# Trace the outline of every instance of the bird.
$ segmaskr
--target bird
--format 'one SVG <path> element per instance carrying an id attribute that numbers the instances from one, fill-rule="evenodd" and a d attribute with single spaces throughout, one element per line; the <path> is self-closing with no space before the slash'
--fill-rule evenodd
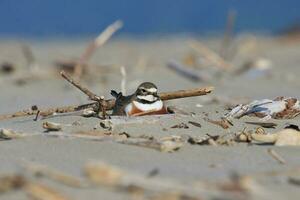
<path id="1" fill-rule="evenodd" d="M 140 115 L 138 116 L 144 115 L 163 114 L 167 114 L 168 112 L 165 106 L 163 101 L 160 98 L 158 94 L 158 90 L 156 85 L 150 82 L 145 82 L 141 84 L 140 84 L 135 92 L 131 95 L 125 96 L 120 92 L 119 93 L 113 90 L 111 90 L 111 95 L 116 98 L 116 99 L 115 105 L 113 109 L 112 115 L 122 115 L 131 116 Z"/>

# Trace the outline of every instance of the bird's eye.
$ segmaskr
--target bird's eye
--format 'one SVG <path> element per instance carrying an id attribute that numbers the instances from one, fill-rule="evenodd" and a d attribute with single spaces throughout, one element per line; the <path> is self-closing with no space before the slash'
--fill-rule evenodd
<path id="1" fill-rule="evenodd" d="M 143 93 L 144 93 L 148 92 L 144 89 L 141 89 L 142 94 Z"/>

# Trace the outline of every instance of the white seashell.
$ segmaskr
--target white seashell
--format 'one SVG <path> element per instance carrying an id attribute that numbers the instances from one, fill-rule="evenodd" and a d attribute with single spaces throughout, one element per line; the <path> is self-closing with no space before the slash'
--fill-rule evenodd
<path id="1" fill-rule="evenodd" d="M 300 109 L 299 100 L 298 100 L 292 105 L 288 105 L 289 103 L 293 103 L 295 99 L 290 97 L 286 97 L 288 98 L 277 98 L 274 100 L 267 99 L 257 100 L 253 101 L 248 104 L 242 105 L 244 104 L 241 104 L 232 109 L 229 113 L 225 114 L 224 118 L 239 118 L 243 116 L 248 115 L 254 114 L 257 116 L 261 117 L 263 121 L 270 120 L 268 119 L 275 118 L 284 118 L 290 113 L 295 113 L 295 117 L 299 112 L 300 114 Z"/>

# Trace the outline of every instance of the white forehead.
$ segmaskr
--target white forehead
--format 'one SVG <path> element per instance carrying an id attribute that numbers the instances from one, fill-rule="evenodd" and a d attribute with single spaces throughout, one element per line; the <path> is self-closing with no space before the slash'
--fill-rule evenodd
<path id="1" fill-rule="evenodd" d="M 145 100 L 151 102 L 156 101 L 158 98 L 152 95 L 148 95 L 144 96 L 138 95 L 137 98 L 143 100 Z"/>

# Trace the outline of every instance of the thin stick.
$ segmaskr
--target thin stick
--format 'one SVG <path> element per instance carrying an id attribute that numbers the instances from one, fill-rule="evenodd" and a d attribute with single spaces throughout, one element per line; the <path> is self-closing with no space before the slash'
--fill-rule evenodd
<path id="1" fill-rule="evenodd" d="M 227 15 L 226 27 L 225 28 L 224 37 L 222 43 L 220 52 L 220 56 L 227 60 L 229 56 L 229 54 L 228 50 L 233 37 L 232 35 L 233 35 L 234 26 L 236 18 L 236 11 L 234 10 L 230 10 Z"/>
<path id="2" fill-rule="evenodd" d="M 96 101 L 98 101 L 102 98 L 98 96 L 92 92 L 88 89 L 80 85 L 81 84 L 71 78 L 68 74 L 63 71 L 60 72 L 60 73 L 63 78 L 65 79 L 77 88 L 87 95 L 91 100 Z"/>
<path id="3" fill-rule="evenodd" d="M 56 113 L 65 113 L 83 110 L 89 108 L 93 108 L 93 109 L 97 107 L 97 103 L 90 103 L 88 104 L 77 105 L 71 106 L 67 106 L 52 108 L 47 109 L 43 109 L 39 110 L 40 112 L 40 114 L 39 115 L 44 117 L 52 115 Z M 2 120 L 19 117 L 29 116 L 36 115 L 38 111 L 36 110 L 27 109 L 27 110 L 20 111 L 10 114 L 8 114 L 0 115 L 0 120 Z M 114 105 L 114 101 L 113 100 L 113 105 L 110 106 L 112 106 Z"/>
<path id="4" fill-rule="evenodd" d="M 286 164 L 286 161 L 274 150 L 269 148 L 268 151 L 269 155 L 273 156 L 271 157 L 273 158 L 279 162 L 281 164 Z"/>
<path id="5" fill-rule="evenodd" d="M 124 66 L 121 66 L 120 71 L 122 76 L 121 85 L 121 91 L 124 96 L 126 95 L 126 79 L 127 75 L 126 70 Z"/>
<path id="6" fill-rule="evenodd" d="M 85 63 L 87 62 L 97 49 L 106 43 L 116 31 L 120 29 L 123 25 L 122 21 L 119 20 L 110 25 L 93 41 L 88 45 L 85 51 L 80 58 L 78 63 L 76 64 L 74 72 L 75 77 L 80 78 L 82 75 L 84 71 L 84 69 L 83 68 Z"/>
<path id="7" fill-rule="evenodd" d="M 224 70 L 225 69 L 231 68 L 232 65 L 226 61 L 216 53 L 210 49 L 200 42 L 198 41 L 192 41 L 194 42 L 190 42 L 189 45 L 190 47 L 202 55 L 209 61 L 213 64 L 220 68 Z"/>
<path id="8" fill-rule="evenodd" d="M 36 117 L 35 115 L 34 121 L 37 121 L 40 113 L 40 110 L 37 110 Z"/>

